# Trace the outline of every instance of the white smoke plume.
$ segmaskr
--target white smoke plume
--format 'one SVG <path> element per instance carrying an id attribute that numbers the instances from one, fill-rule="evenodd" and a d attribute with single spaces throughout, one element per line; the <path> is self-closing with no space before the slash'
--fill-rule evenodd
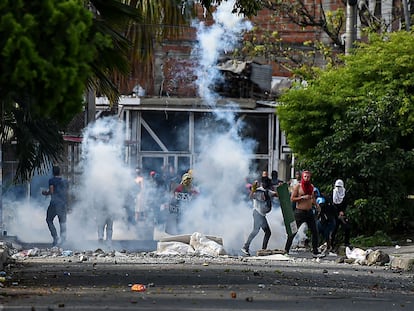
<path id="1" fill-rule="evenodd" d="M 125 163 L 123 156 L 124 132 L 124 125 L 115 117 L 108 117 L 97 120 L 86 128 L 83 135 L 82 150 L 82 158 L 78 169 L 81 173 L 74 195 L 76 202 L 73 207 L 73 218 L 68 229 L 72 241 L 77 245 L 89 240 L 94 241 L 98 240 L 96 219 L 103 214 L 111 217 L 114 221 L 113 239 L 122 239 L 124 234 L 127 230 L 126 221 L 128 204 L 133 204 L 128 198 L 133 185 L 133 172 Z"/>
<path id="2" fill-rule="evenodd" d="M 222 78 L 216 66 L 219 57 L 228 52 L 230 52 L 240 43 L 243 31 L 251 30 L 252 26 L 250 22 L 244 19 L 244 15 L 231 14 L 234 5 L 234 1 L 223 1 L 213 14 L 214 24 L 208 26 L 204 23 L 199 21 L 194 21 L 193 26 L 197 28 L 197 43 L 193 50 L 193 57 L 195 57 L 198 65 L 195 69 L 195 74 L 197 78 L 196 84 L 197 84 L 199 96 L 205 100 L 208 105 L 215 105 L 217 95 L 210 88 L 216 82 L 220 81 Z"/>

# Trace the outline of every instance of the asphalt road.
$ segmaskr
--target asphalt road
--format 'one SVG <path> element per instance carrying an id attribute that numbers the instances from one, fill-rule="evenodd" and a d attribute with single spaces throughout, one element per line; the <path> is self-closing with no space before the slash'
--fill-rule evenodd
<path id="1" fill-rule="evenodd" d="M 329 259 L 316 260 L 304 257 L 300 254 L 288 261 L 236 257 L 224 257 L 212 258 L 192 256 L 155 256 L 148 253 L 141 254 L 116 254 L 95 256 L 78 254 L 67 257 L 40 256 L 21 260 L 5 269 L 7 279 L 0 291 L 0 310 L 201 310 L 382 310 L 414 310 L 414 272 L 396 271 L 384 266 L 365 266 L 335 262 Z M 137 292 L 132 290 L 134 284 L 144 284 L 147 288 L 142 292 Z"/>

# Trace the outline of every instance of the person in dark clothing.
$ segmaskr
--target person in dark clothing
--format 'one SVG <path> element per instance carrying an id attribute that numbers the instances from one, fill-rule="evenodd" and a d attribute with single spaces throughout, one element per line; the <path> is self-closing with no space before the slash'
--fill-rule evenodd
<path id="1" fill-rule="evenodd" d="M 318 204 L 320 210 L 319 215 L 317 222 L 319 232 L 322 236 L 327 245 L 326 246 L 326 251 L 330 251 L 332 248 L 332 235 L 335 228 L 336 224 L 337 213 L 331 197 L 322 193 L 316 200 L 317 206 Z"/>
<path id="2" fill-rule="evenodd" d="M 272 190 L 276 192 L 277 192 L 277 187 L 283 184 L 283 181 L 278 178 L 278 173 L 276 170 L 272 170 L 271 174 L 271 178 Z M 272 199 L 272 204 L 276 207 L 280 207 L 280 202 L 278 197 L 277 196 L 273 196 Z"/>
<path id="3" fill-rule="evenodd" d="M 114 218 L 113 214 L 109 210 L 106 205 L 103 205 L 99 213 L 98 212 L 96 218 L 97 224 L 98 242 L 102 244 L 105 239 L 108 246 L 111 246 L 113 233 L 113 228 Z"/>
<path id="4" fill-rule="evenodd" d="M 344 232 L 344 245 L 349 247 L 350 243 L 350 234 L 351 228 L 349 220 L 346 214 L 347 203 L 346 200 L 346 190 L 344 187 L 344 183 L 341 179 L 335 180 L 334 188 L 332 196 L 333 204 L 337 212 L 337 216 L 336 225 L 332 235 L 332 247 L 336 246 L 336 236 L 340 226 Z"/>
<path id="5" fill-rule="evenodd" d="M 51 197 L 50 203 L 47 211 L 46 220 L 48 227 L 53 239 L 53 246 L 64 243 L 66 239 L 66 229 L 67 207 L 67 181 L 60 176 L 60 166 L 53 166 L 53 177 L 49 179 L 49 189 L 42 191 L 42 194 L 46 196 L 50 195 Z M 56 216 L 58 217 L 60 228 L 60 242 L 57 232 L 56 228 L 53 222 Z"/>
<path id="6" fill-rule="evenodd" d="M 283 181 L 278 178 L 278 172 L 275 170 L 274 169 L 271 173 L 271 182 L 274 189 L 275 190 L 277 186 L 281 185 L 282 183 L 283 185 Z"/>
<path id="7" fill-rule="evenodd" d="M 268 173 L 267 171 L 263 171 L 262 173 L 260 185 L 265 189 L 271 189 L 272 187 L 272 180 L 268 177 Z"/>

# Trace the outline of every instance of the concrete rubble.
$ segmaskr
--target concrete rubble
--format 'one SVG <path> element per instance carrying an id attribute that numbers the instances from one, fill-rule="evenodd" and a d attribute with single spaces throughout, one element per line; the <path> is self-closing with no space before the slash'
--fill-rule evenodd
<path id="1" fill-rule="evenodd" d="M 222 260 L 227 262 L 233 260 L 268 260 L 298 262 L 309 259 L 304 258 L 298 253 L 294 256 L 285 256 L 277 251 L 260 254 L 251 257 L 231 256 L 227 255 L 224 249 L 220 238 L 208 236 L 199 233 L 195 233 L 191 235 L 172 236 L 161 239 L 158 243 L 156 251 L 132 253 L 126 251 L 104 250 L 99 248 L 93 251 L 77 251 L 64 249 L 57 247 L 42 249 L 36 248 L 26 249 L 22 249 L 21 245 L 8 241 L 0 241 L 0 270 L 4 269 L 6 265 L 19 261 L 23 261 L 28 258 L 49 261 L 60 259 L 80 262 L 103 260 L 107 262 L 150 262 L 156 259 L 158 263 L 184 262 L 189 259 L 194 260 L 201 260 L 211 259 Z M 333 254 L 328 254 L 328 256 L 338 256 L 334 261 L 337 265 L 341 263 L 348 264 L 371 265 L 384 266 L 401 271 L 413 271 L 414 259 L 414 243 L 402 246 L 386 247 L 381 246 L 376 248 L 364 250 L 359 248 L 345 249 L 345 256 Z M 329 261 L 330 260 L 321 258 L 316 262 Z"/>

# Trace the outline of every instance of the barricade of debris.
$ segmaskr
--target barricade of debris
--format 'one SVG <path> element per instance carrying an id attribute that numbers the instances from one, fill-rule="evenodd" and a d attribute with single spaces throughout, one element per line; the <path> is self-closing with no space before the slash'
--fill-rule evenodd
<path id="1" fill-rule="evenodd" d="M 223 242 L 221 238 L 216 237 L 212 236 L 205 236 L 203 233 L 196 232 L 191 235 L 186 235 L 172 236 L 161 238 L 157 245 L 157 253 L 160 254 L 172 255 L 177 254 L 191 254 L 203 256 L 217 256 L 226 255 L 226 252 L 223 246 Z"/>
<path id="2" fill-rule="evenodd" d="M 350 247 L 346 247 L 345 250 L 346 257 L 340 257 L 336 262 L 354 263 L 362 265 L 366 265 L 370 266 L 375 265 L 383 266 L 390 263 L 391 259 L 390 255 L 379 249 L 375 250 L 371 249 L 364 250 L 356 247 L 352 249 Z"/>
<path id="3" fill-rule="evenodd" d="M 309 252 L 305 250 L 302 255 L 299 251 L 287 256 L 281 250 L 266 250 L 258 251 L 256 256 L 248 257 L 228 255 L 224 248 L 222 239 L 214 236 L 209 236 L 196 232 L 194 234 L 159 237 L 156 251 L 136 252 L 130 252 L 126 250 L 118 250 L 103 247 L 92 250 L 74 250 L 57 247 L 24 249 L 18 244 L 0 240 L 0 259 L 1 271 L 7 265 L 15 262 L 28 260 L 54 262 L 52 261 L 107 263 L 141 263 L 178 264 L 188 262 L 196 263 L 216 262 L 233 262 L 262 260 L 273 261 L 288 261 L 298 264 L 302 261 L 308 261 L 307 256 Z M 311 261 L 321 262 L 342 263 L 374 266 L 383 266 L 398 270 L 411 271 L 414 264 L 414 246 L 405 246 L 404 249 L 399 249 L 400 253 L 396 253 L 391 247 L 378 249 L 344 248 L 340 254 L 329 254 L 325 257 L 317 260 L 311 259 Z"/>

